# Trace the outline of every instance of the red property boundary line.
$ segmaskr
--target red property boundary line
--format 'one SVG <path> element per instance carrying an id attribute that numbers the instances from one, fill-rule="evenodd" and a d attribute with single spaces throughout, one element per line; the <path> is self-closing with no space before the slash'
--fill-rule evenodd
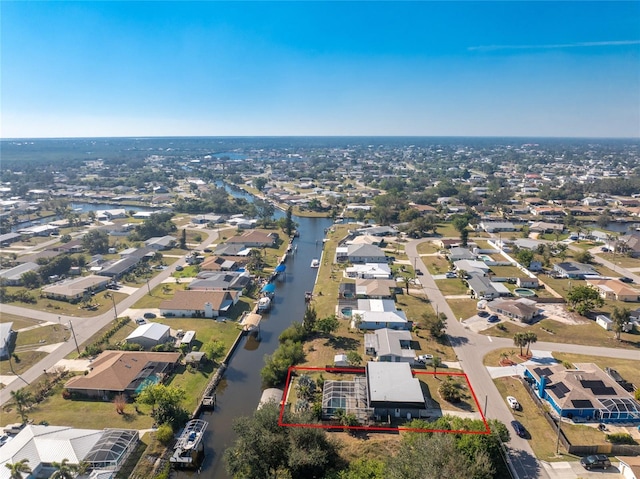
<path id="1" fill-rule="evenodd" d="M 289 389 L 291 385 L 291 376 L 294 371 L 314 371 L 334 373 L 348 373 L 365 374 L 365 368 L 338 368 L 304 367 L 293 366 L 289 368 L 282 402 L 281 403 L 278 425 L 284 427 L 303 427 L 323 429 L 332 429 L 341 428 L 347 430 L 376 431 L 387 432 L 397 432 L 401 431 L 425 433 L 429 432 L 465 434 L 475 434 L 486 435 L 491 433 L 487 420 L 483 414 L 475 393 L 470 383 L 466 374 L 462 372 L 458 373 L 417 371 L 412 369 L 413 375 L 432 375 L 457 376 L 464 377 L 485 427 L 485 431 L 453 430 L 448 430 L 419 428 L 397 427 L 365 426 L 341 426 L 320 424 L 288 423 L 284 422 L 284 412 L 286 404 L 285 400 L 288 396 Z"/>

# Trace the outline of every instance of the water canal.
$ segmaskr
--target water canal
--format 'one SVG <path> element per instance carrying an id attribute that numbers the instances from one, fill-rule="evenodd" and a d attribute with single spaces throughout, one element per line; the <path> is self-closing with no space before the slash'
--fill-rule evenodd
<path id="1" fill-rule="evenodd" d="M 231 446 L 236 437 L 232 429 L 234 418 L 252 414 L 258 404 L 262 391 L 260 372 L 266 354 L 272 354 L 277 347 L 279 334 L 294 321 L 301 321 L 305 312 L 304 292 L 313 288 L 318 269 L 310 268 L 311 259 L 321 255 L 324 230 L 332 225 L 332 220 L 325 218 L 293 218 L 299 225 L 300 237 L 295 240 L 297 251 L 287 262 L 286 276 L 284 281 L 276 281 L 276 295 L 270 313 L 264 316 L 261 325 L 261 338 L 259 342 L 251 337 L 245 337 L 233 355 L 228 368 L 216 391 L 217 403 L 215 410 L 205 412 L 199 417 L 210 423 L 205 436 L 205 457 L 200 472 L 179 471 L 176 477 L 183 478 L 200 475 L 209 478 L 228 478 L 224 465 L 223 456 L 225 449 Z M 251 200 L 245 193 L 230 191 L 234 196 L 239 195 Z M 283 214 L 277 209 L 276 216 Z"/>

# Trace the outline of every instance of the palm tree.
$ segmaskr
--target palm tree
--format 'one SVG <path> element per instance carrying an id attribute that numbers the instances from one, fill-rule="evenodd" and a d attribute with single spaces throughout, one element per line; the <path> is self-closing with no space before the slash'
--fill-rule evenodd
<path id="1" fill-rule="evenodd" d="M 442 364 L 441 358 L 438 356 L 433 356 L 432 361 L 432 365 L 434 372 L 434 376 L 437 371 L 437 368 L 441 366 Z"/>
<path id="2" fill-rule="evenodd" d="M 30 474 L 32 471 L 28 464 L 29 460 L 25 458 L 21 460 L 14 463 L 5 463 L 5 467 L 10 470 L 10 479 L 23 479 L 23 473 Z"/>
<path id="3" fill-rule="evenodd" d="M 76 473 L 78 469 L 78 466 L 74 464 L 69 464 L 69 459 L 65 458 L 59 463 L 53 461 L 52 466 L 57 470 L 49 477 L 52 479 L 74 479 Z"/>
<path id="4" fill-rule="evenodd" d="M 513 337 L 514 345 L 519 347 L 520 349 L 520 356 L 523 356 L 523 348 L 527 343 L 527 341 L 525 337 L 526 333 L 521 332 L 517 332 Z"/>
<path id="5" fill-rule="evenodd" d="M 527 346 L 527 356 L 529 356 L 530 348 L 530 344 L 536 343 L 538 338 L 537 339 L 537 334 L 531 331 L 527 331 L 529 332 L 524 333 Z"/>
<path id="6" fill-rule="evenodd" d="M 24 424 L 27 420 L 27 416 L 26 412 L 28 408 L 33 402 L 33 397 L 31 393 L 22 388 L 15 391 L 11 391 L 11 396 L 14 401 L 16 405 L 17 410 L 21 417 Z"/>

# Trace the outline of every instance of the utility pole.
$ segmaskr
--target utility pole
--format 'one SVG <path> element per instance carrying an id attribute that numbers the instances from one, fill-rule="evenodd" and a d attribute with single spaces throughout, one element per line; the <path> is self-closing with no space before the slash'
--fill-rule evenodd
<path id="1" fill-rule="evenodd" d="M 112 300 L 114 312 L 114 319 L 117 320 L 117 312 L 115 298 L 113 294 L 111 293 L 107 293 L 106 292 L 105 297 L 109 297 Z M 147 284 L 148 286 L 148 281 Z"/>
<path id="2" fill-rule="evenodd" d="M 80 354 L 80 352 L 76 337 L 71 320 L 69 320 L 69 326 L 71 330 L 74 340 L 78 354 L 79 356 Z"/>
<path id="3" fill-rule="evenodd" d="M 557 428 L 557 432 L 556 451 L 556 455 L 559 454 L 559 448 L 561 429 L 561 418 L 558 419 Z"/>

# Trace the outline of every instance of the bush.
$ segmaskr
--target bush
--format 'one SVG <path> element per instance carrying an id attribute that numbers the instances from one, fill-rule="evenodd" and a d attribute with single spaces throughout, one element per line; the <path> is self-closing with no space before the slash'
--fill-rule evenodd
<path id="1" fill-rule="evenodd" d="M 638 443 L 635 440 L 630 434 L 626 433 L 615 433 L 606 435 L 606 440 L 614 444 L 623 444 L 634 445 Z"/>
<path id="2" fill-rule="evenodd" d="M 170 424 L 165 423 L 158 428 L 156 432 L 156 437 L 158 441 L 164 445 L 168 445 L 173 439 L 173 430 Z"/>
<path id="3" fill-rule="evenodd" d="M 301 323 L 294 321 L 291 325 L 282 332 L 279 337 L 279 342 L 284 343 L 288 340 L 295 342 L 303 342 L 307 337 L 307 333 Z"/>

